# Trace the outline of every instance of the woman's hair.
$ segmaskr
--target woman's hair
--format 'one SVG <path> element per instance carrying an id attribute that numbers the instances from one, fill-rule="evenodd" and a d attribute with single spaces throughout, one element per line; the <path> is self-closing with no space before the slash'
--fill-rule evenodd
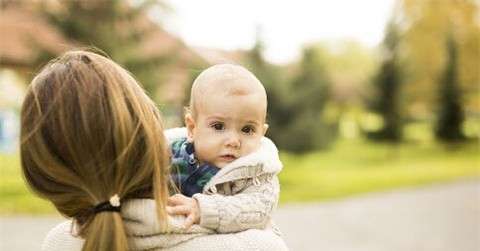
<path id="1" fill-rule="evenodd" d="M 128 250 L 128 244 L 123 222 L 119 212 L 107 212 L 93 213 L 94 206 L 107 200 L 116 193 L 123 203 L 125 199 L 139 197 L 152 197 L 156 200 L 159 219 L 166 219 L 165 207 L 168 194 L 169 173 L 168 168 L 168 153 L 159 111 L 135 80 L 128 72 L 108 58 L 88 51 L 70 51 L 52 61 L 41 70 L 29 86 L 23 105 L 21 115 L 21 160 L 23 173 L 28 184 L 37 194 L 51 201 L 60 213 L 74 219 L 78 224 L 79 235 L 86 239 L 83 250 Z"/>

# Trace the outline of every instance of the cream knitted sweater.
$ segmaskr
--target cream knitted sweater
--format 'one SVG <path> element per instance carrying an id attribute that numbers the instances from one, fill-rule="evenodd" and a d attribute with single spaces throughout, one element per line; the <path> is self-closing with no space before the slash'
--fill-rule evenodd
<path id="1" fill-rule="evenodd" d="M 237 232 L 253 228 L 262 229 L 272 226 L 271 221 L 271 216 L 278 203 L 279 193 L 280 189 L 277 175 L 282 168 L 277 149 L 273 142 L 264 136 L 261 141 L 261 145 L 258 150 L 250 154 L 237 159 L 224 167 L 205 185 L 203 194 L 195 194 L 193 197 L 199 202 L 200 212 L 200 226 L 216 231 L 218 233 L 226 233 Z M 187 133 L 186 128 L 174 128 L 166 131 L 165 135 L 170 142 L 176 140 L 181 137 L 186 137 Z"/>

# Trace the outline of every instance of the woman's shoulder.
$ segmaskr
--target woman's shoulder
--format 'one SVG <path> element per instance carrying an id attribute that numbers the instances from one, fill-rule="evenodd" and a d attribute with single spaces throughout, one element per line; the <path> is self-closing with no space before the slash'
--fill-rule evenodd
<path id="1" fill-rule="evenodd" d="M 236 233 L 236 237 L 240 239 L 244 244 L 247 248 L 246 250 L 277 251 L 288 251 L 286 244 L 282 238 L 271 229 L 250 229 L 245 231 Z"/>
<path id="2" fill-rule="evenodd" d="M 79 238 L 74 237 L 72 234 L 72 221 L 64 221 L 56 226 L 48 232 L 43 242 L 41 251 L 56 251 L 65 250 L 80 251 L 83 245 L 83 240 Z"/>
<path id="3" fill-rule="evenodd" d="M 199 251 L 206 250 L 222 250 L 239 251 L 248 250 L 271 251 L 286 251 L 288 249 L 283 240 L 277 235 L 273 231 L 265 230 L 250 229 L 242 232 L 227 234 L 217 234 L 200 236 L 181 243 L 176 244 L 164 250 L 183 251 L 195 250 Z M 81 251 L 83 244 L 83 240 L 72 235 L 72 221 L 66 221 L 59 224 L 49 231 L 42 245 L 42 251 L 62 251 L 66 250 L 73 251 Z"/>
<path id="4" fill-rule="evenodd" d="M 185 251 L 194 250 L 201 251 L 205 250 L 214 251 L 226 250 L 233 251 L 254 250 L 263 251 L 289 251 L 284 241 L 276 234 L 272 231 L 268 230 L 250 229 L 242 232 L 226 234 L 218 234 L 202 236 L 192 239 L 187 242 L 181 244 L 172 249 L 176 251 Z"/>

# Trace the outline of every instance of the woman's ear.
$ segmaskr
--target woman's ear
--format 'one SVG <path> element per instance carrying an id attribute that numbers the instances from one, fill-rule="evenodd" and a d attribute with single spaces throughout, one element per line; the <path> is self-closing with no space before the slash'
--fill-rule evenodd
<path id="1" fill-rule="evenodd" d="M 191 142 L 193 142 L 193 139 L 195 131 L 195 122 L 191 114 L 189 113 L 188 112 L 185 116 L 185 123 L 187 130 L 187 139 Z"/>
<path id="2" fill-rule="evenodd" d="M 269 125 L 265 123 L 263 126 L 263 135 L 265 135 L 269 127 Z"/>

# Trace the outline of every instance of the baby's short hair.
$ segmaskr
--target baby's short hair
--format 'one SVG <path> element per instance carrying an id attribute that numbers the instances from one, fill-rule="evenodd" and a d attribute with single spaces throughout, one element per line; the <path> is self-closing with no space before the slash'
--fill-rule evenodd
<path id="1" fill-rule="evenodd" d="M 191 89 L 191 94 L 188 112 L 192 114 L 192 116 L 196 116 L 196 102 L 197 96 L 202 94 L 207 88 L 214 88 L 217 90 L 220 88 L 225 88 L 225 94 L 230 95 L 246 95 L 251 93 L 260 91 L 266 100 L 267 97 L 265 89 L 260 81 L 256 77 L 256 76 L 244 67 L 239 65 L 231 64 L 218 64 L 210 67 L 205 70 L 195 79 Z"/>

